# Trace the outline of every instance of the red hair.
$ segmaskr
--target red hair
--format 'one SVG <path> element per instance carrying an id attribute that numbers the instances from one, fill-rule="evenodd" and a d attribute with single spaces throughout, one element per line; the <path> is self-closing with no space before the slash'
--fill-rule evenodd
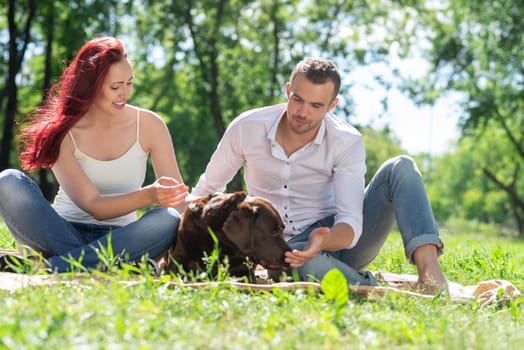
<path id="1" fill-rule="evenodd" d="M 111 66 L 115 63 L 127 59 L 127 53 L 122 43 L 114 37 L 102 37 L 87 42 L 79 51 L 69 66 L 65 68 L 59 81 L 51 87 L 48 96 L 41 106 L 32 111 L 29 115 L 31 122 L 21 130 L 20 137 L 22 149 L 20 155 L 21 165 L 23 169 L 31 171 L 37 168 L 51 168 L 58 158 L 61 144 L 65 136 L 80 118 L 88 111 L 99 92 Z"/>

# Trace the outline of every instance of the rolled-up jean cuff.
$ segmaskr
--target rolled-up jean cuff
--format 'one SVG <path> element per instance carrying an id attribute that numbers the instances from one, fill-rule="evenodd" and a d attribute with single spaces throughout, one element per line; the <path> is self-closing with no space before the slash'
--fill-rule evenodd
<path id="1" fill-rule="evenodd" d="M 405 251 L 406 257 L 410 264 L 414 264 L 413 258 L 413 254 L 416 249 L 424 245 L 430 244 L 434 244 L 437 248 L 437 256 L 443 255 L 444 243 L 440 238 L 434 234 L 426 234 L 420 235 L 415 237 L 408 242 L 405 247 Z"/>

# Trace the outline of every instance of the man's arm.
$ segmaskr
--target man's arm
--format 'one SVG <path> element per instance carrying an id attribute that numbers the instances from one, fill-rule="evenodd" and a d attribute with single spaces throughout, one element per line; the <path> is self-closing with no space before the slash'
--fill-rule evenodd
<path id="1" fill-rule="evenodd" d="M 234 120 L 226 130 L 216 149 L 206 167 L 205 171 L 200 177 L 198 182 L 191 192 L 192 197 L 199 197 L 207 195 L 211 193 L 219 192 L 223 192 L 228 184 L 243 165 L 244 161 L 242 154 L 240 125 Z"/>
<path id="2" fill-rule="evenodd" d="M 348 245 L 338 249 L 351 248 L 357 244 L 362 232 L 363 205 L 364 199 L 366 166 L 365 165 L 365 154 L 364 145 L 362 139 L 358 138 L 351 144 L 340 152 L 334 172 L 333 179 L 333 184 L 336 210 L 335 223 L 334 227 L 340 224 L 346 224 L 352 231 L 352 237 Z"/>
<path id="3" fill-rule="evenodd" d="M 339 223 L 334 225 L 331 229 L 327 227 L 321 227 L 316 229 L 312 232 L 306 245 L 303 251 L 295 250 L 291 252 L 286 252 L 286 256 L 285 261 L 290 264 L 291 267 L 300 267 L 307 261 L 315 257 L 321 250 L 334 251 L 344 249 L 351 244 L 355 236 L 352 227 L 344 223 Z"/>

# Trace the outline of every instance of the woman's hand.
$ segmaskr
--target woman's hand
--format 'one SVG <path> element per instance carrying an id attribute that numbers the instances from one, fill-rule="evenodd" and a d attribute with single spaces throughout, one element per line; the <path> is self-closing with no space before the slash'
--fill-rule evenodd
<path id="1" fill-rule="evenodd" d="M 150 192 L 153 202 L 158 204 L 164 207 L 175 207 L 183 203 L 188 194 L 189 187 L 173 178 L 167 177 L 159 177 L 150 187 Z"/>
<path id="2" fill-rule="evenodd" d="M 295 250 L 285 253 L 285 262 L 294 268 L 302 266 L 304 263 L 313 258 L 322 250 L 324 249 L 326 239 L 330 232 L 330 229 L 327 227 L 321 227 L 312 231 L 310 235 L 309 239 L 303 251 Z"/>

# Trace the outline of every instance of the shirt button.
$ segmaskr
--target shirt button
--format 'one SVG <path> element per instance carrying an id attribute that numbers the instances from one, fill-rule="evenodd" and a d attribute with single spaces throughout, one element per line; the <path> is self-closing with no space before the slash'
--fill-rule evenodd
<path id="1" fill-rule="evenodd" d="M 287 185 L 282 186 L 287 189 Z"/>

